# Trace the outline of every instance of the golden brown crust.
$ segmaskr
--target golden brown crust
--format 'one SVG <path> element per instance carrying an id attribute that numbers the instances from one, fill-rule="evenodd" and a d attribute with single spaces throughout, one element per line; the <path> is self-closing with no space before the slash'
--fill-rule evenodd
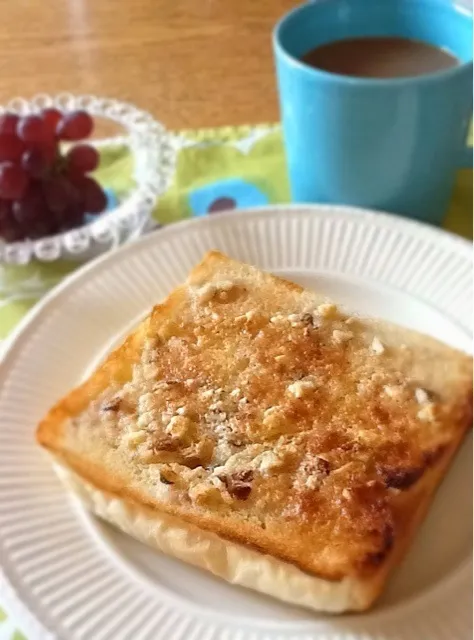
<path id="1" fill-rule="evenodd" d="M 403 551 L 448 463 L 472 420 L 471 358 L 430 338 L 380 321 L 349 318 L 314 293 L 211 251 L 187 281 L 151 314 L 84 384 L 57 403 L 38 427 L 37 440 L 95 486 L 137 504 L 141 503 L 292 564 L 310 574 L 332 581 L 355 578 L 375 597 L 395 560 Z"/>

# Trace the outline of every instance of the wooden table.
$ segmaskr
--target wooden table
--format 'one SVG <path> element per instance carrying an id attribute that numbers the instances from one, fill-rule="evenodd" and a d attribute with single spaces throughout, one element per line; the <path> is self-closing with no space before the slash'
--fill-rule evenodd
<path id="1" fill-rule="evenodd" d="M 278 18 L 296 4 L 297 0 L 53 0 L 45 2 L 33 0 L 0 0 L 0 104 L 17 95 L 29 97 L 38 92 L 58 92 L 93 93 L 131 101 L 150 111 L 171 128 L 203 127 L 275 121 L 278 115 L 271 45 L 271 30 Z"/>

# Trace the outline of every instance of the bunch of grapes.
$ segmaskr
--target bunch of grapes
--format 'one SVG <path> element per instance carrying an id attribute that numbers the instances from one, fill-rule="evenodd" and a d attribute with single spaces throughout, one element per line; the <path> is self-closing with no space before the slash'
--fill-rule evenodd
<path id="1" fill-rule="evenodd" d="M 53 108 L 47 108 L 36 114 L 21 117 L 12 113 L 6 113 L 0 116 L 0 236 L 8 243 L 28 238 L 34 239 L 58 233 L 82 225 L 85 220 L 85 214 L 99 214 L 106 208 L 107 198 L 99 184 L 88 175 L 98 167 L 99 155 L 95 147 L 85 144 L 72 145 L 65 154 L 61 150 L 61 141 L 76 142 L 89 137 L 93 129 L 93 120 L 85 110 L 63 113 Z"/>

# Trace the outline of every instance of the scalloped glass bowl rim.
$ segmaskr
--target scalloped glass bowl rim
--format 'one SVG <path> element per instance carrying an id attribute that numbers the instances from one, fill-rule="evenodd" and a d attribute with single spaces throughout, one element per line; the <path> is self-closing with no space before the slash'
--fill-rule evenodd
<path id="1" fill-rule="evenodd" d="M 56 107 L 64 111 L 83 109 L 92 115 L 113 121 L 125 129 L 126 135 L 92 143 L 100 147 L 106 144 L 115 145 L 128 144 L 137 162 L 142 164 L 144 171 L 135 173 L 136 186 L 118 206 L 100 215 L 96 220 L 77 228 L 53 235 L 33 240 L 29 239 L 10 243 L 0 241 L 0 263 L 24 265 L 34 258 L 44 261 L 53 261 L 64 256 L 64 252 L 69 257 L 77 256 L 91 248 L 91 244 L 103 245 L 114 239 L 114 234 L 121 229 L 134 228 L 139 217 L 149 218 L 158 198 L 166 189 L 170 182 L 175 161 L 175 152 L 171 137 L 162 124 L 154 119 L 152 115 L 128 103 L 117 100 L 88 95 L 77 95 L 64 93 L 54 96 L 39 94 L 30 99 L 14 98 L 5 105 L 0 106 L 0 113 L 13 112 L 20 114 L 33 113 L 47 107 Z M 47 257 L 51 247 L 55 249 L 51 257 Z"/>

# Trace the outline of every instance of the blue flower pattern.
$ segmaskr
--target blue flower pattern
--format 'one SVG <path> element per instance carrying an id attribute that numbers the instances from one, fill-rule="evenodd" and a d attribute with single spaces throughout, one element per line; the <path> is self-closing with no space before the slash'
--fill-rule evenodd
<path id="1" fill-rule="evenodd" d="M 261 189 L 251 182 L 238 178 L 233 178 L 216 181 L 195 189 L 189 193 L 189 206 L 194 216 L 201 216 L 229 209 L 268 205 L 269 203 L 269 198 Z"/>

